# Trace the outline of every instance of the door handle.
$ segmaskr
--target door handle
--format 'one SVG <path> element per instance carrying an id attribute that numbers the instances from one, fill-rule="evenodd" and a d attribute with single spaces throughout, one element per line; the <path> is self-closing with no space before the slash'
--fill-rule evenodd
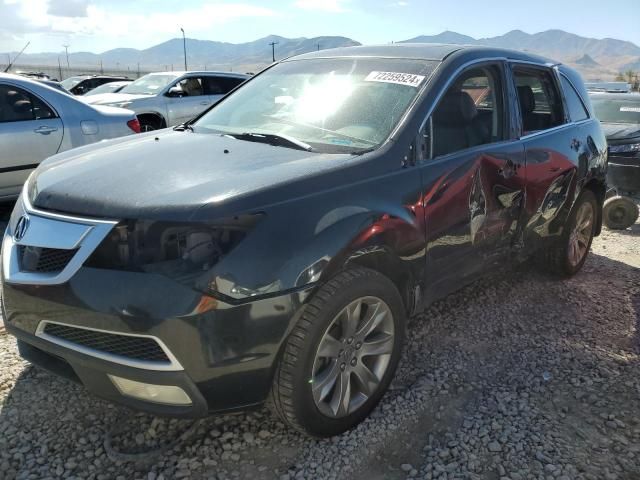
<path id="1" fill-rule="evenodd" d="M 205 101 L 200 102 L 201 105 L 209 105 L 209 102 Z"/>
<path id="2" fill-rule="evenodd" d="M 48 135 L 53 132 L 57 131 L 59 129 L 55 128 L 46 126 L 40 126 L 34 130 L 34 132 L 40 134 L 44 135 Z"/>

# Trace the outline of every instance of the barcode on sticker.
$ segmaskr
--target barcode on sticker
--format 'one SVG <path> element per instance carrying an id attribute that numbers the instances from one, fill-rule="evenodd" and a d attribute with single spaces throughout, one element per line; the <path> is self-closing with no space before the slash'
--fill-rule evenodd
<path id="1" fill-rule="evenodd" d="M 372 71 L 365 79 L 365 81 L 372 82 L 377 82 L 390 83 L 418 87 L 426 77 L 424 76 L 405 73 Z"/>
<path id="2" fill-rule="evenodd" d="M 623 112 L 631 112 L 640 113 L 640 107 L 620 107 L 620 111 Z"/>

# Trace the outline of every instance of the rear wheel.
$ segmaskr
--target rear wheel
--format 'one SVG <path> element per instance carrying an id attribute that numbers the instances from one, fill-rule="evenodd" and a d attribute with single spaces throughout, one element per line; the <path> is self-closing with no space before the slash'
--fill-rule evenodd
<path id="1" fill-rule="evenodd" d="M 569 216 L 562 234 L 554 244 L 543 251 L 546 268 L 555 274 L 568 277 L 577 273 L 582 267 L 587 257 L 594 235 L 597 216 L 597 203 L 595 195 L 589 190 L 584 190 L 577 199 Z"/>
<path id="2" fill-rule="evenodd" d="M 391 381 L 399 359 L 404 335 L 404 310 L 399 292 L 391 281 L 375 271 L 360 268 L 342 272 L 324 285 L 313 297 L 286 342 L 284 355 L 277 369 L 272 391 L 272 406 L 280 418 L 290 426 L 309 435 L 323 437 L 339 434 L 359 424 L 378 403 Z"/>
<path id="3" fill-rule="evenodd" d="M 607 199 L 604 204 L 603 211 L 603 221 L 609 229 L 618 230 L 623 230 L 633 225 L 638 218 L 640 212 L 637 204 L 629 198 L 621 196 L 614 196 Z"/>

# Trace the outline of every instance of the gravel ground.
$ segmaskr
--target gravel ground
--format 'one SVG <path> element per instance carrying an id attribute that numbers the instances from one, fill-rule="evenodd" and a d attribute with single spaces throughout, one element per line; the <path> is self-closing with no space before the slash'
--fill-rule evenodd
<path id="1" fill-rule="evenodd" d="M 409 326 L 408 342 L 396 381 L 372 416 L 356 429 L 337 438 L 321 441 L 308 439 L 288 430 L 266 411 L 207 419 L 199 423 L 160 419 L 130 412 L 87 395 L 80 387 L 32 367 L 18 357 L 14 339 L 0 333 L 0 479 L 27 478 L 155 479 L 192 478 L 360 479 L 364 480 L 417 478 L 506 480 L 543 479 L 636 480 L 640 478 L 640 265 L 640 223 L 625 232 L 605 232 L 596 240 L 583 272 L 569 281 L 557 281 L 537 272 L 528 265 L 490 277 L 440 301 Z"/>

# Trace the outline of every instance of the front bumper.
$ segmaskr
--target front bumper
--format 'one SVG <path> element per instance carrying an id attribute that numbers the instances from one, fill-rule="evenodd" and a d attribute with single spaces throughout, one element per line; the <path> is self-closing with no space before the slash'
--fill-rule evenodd
<path id="1" fill-rule="evenodd" d="M 80 383 L 97 396 L 141 410 L 160 415 L 184 417 L 200 417 L 209 414 L 249 409 L 262 405 L 269 393 L 275 367 L 283 341 L 291 329 L 308 291 L 295 292 L 238 305 L 230 305 L 215 301 L 207 304 L 207 311 L 198 312 L 203 299 L 199 294 L 162 277 L 146 274 L 81 268 L 69 282 L 55 286 L 21 285 L 7 283 L 3 285 L 2 305 L 7 331 L 17 337 L 21 355 L 31 362 Z M 56 322 L 71 326 L 94 328 L 109 332 L 149 336 L 159 339 L 179 363 L 179 368 L 155 369 L 101 357 L 80 349 L 54 343 L 38 335 L 43 321 Z M 191 405 L 166 405 L 125 396 L 114 385 L 109 375 L 154 385 L 168 385 L 180 387 L 191 398 Z"/>

